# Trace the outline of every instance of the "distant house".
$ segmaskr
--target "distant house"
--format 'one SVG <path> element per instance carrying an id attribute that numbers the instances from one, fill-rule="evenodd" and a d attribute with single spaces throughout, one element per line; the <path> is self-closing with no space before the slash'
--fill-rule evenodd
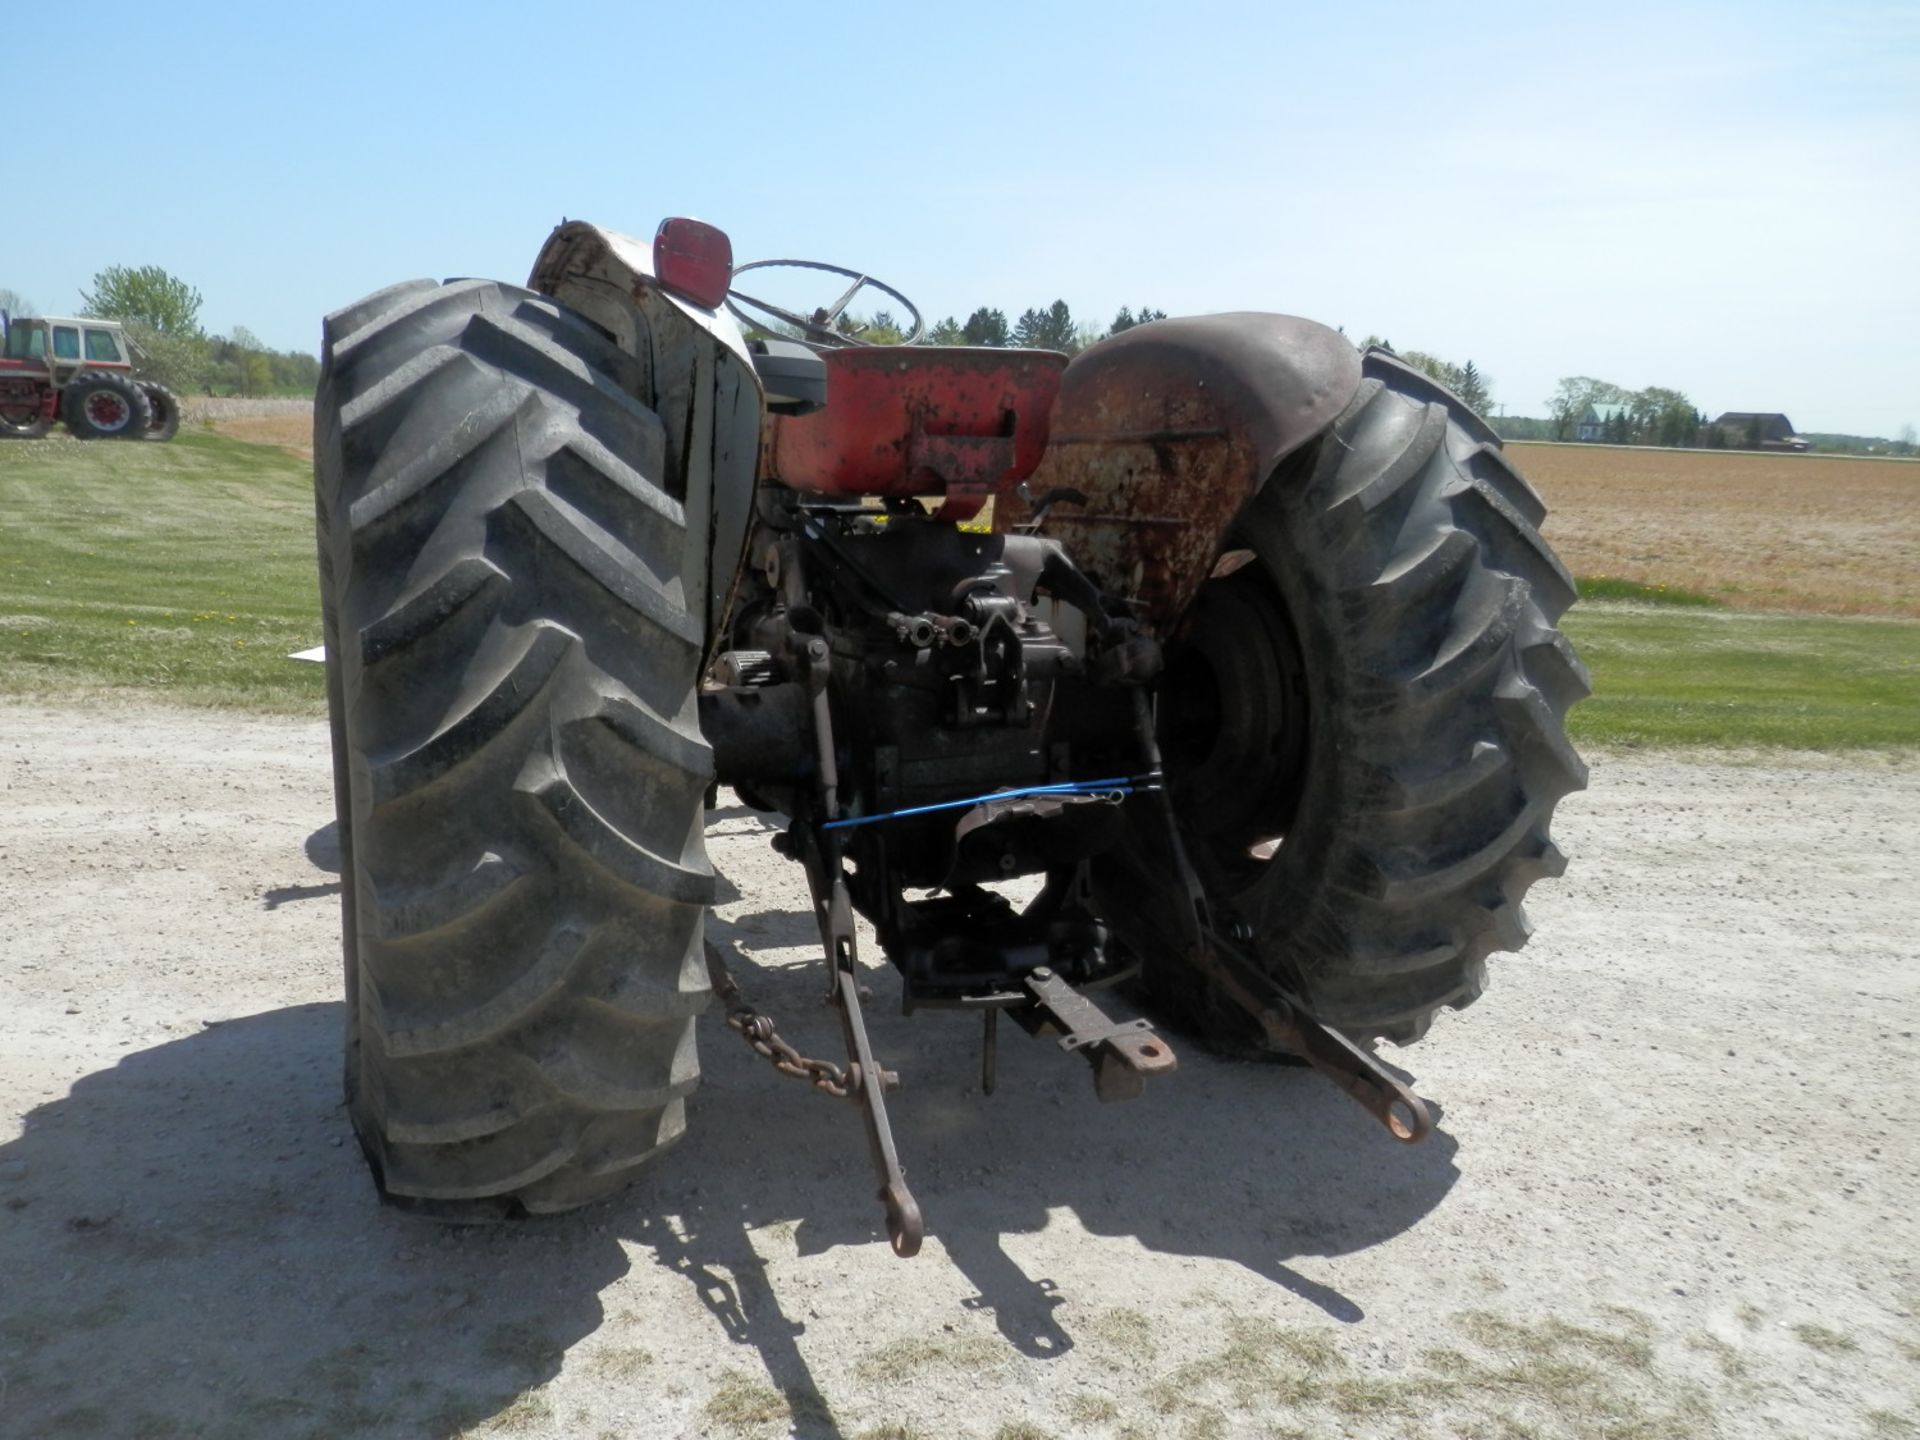
<path id="1" fill-rule="evenodd" d="M 1778 412 L 1725 412 L 1711 423 L 1722 432 L 1728 445 L 1736 448 L 1805 451 L 1809 443 L 1797 437 L 1788 417 Z"/>
<path id="2" fill-rule="evenodd" d="M 1629 417 L 1631 409 L 1629 405 L 1621 403 L 1591 403 L 1576 423 L 1575 438 L 1580 441 L 1604 441 L 1607 437 L 1608 427 L 1621 417 Z"/>

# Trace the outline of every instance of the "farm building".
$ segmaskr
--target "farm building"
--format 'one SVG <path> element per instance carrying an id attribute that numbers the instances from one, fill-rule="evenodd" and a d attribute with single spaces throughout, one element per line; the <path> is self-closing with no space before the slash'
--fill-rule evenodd
<path id="1" fill-rule="evenodd" d="M 1712 422 L 1713 427 L 1723 432 L 1728 446 L 1748 448 L 1803 451 L 1809 448 L 1806 441 L 1798 439 L 1788 417 L 1778 412 L 1725 412 Z"/>
<path id="2" fill-rule="evenodd" d="M 1580 441 L 1602 441 L 1608 438 L 1609 427 L 1625 423 L 1630 415 L 1630 406 L 1623 403 L 1594 403 L 1589 405 L 1576 423 L 1575 438 Z"/>

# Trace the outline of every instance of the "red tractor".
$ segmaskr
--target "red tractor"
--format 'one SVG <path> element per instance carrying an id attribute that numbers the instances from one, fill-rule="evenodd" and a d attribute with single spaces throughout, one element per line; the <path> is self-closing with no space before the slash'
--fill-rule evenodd
<path id="1" fill-rule="evenodd" d="M 1426 1107 L 1373 1053 L 1481 994 L 1489 955 L 1524 943 L 1523 892 L 1565 864 L 1547 832 L 1556 801 L 1585 782 L 1563 720 L 1589 680 L 1555 623 L 1576 592 L 1538 532 L 1544 508 L 1485 422 L 1428 377 L 1297 317 L 1249 313 L 1157 320 L 1078 354 L 920 346 L 917 311 L 905 345 L 863 346 L 843 316 L 870 277 L 833 266 L 838 300 L 808 312 L 753 299 L 720 230 L 674 218 L 647 244 L 580 222 L 554 231 L 523 289 L 480 280 L 402 283 L 328 316 L 316 424 L 318 535 L 344 896 L 348 1108 L 384 1197 L 450 1219 L 562 1210 L 613 1192 L 681 1131 L 698 1074 L 694 1021 L 717 990 L 731 1026 L 778 1068 L 860 1108 L 893 1248 L 913 1254 L 924 1228 L 895 1148 L 884 1097 L 899 1079 L 869 1043 L 855 915 L 869 921 L 908 1008 L 977 1013 L 989 1090 L 1000 1016 L 1088 1061 L 1101 1100 L 1124 1099 L 1175 1067 L 1166 1035 L 1103 1007 L 1121 981 L 1150 1014 L 1229 1052 L 1294 1056 L 1329 1074 L 1403 1141 L 1429 1132 Z M 716 890 L 703 832 L 719 784 L 771 818 L 777 850 L 804 867 L 847 1054 L 840 1063 L 801 1056 L 743 996 L 702 929 Z"/>
<path id="2" fill-rule="evenodd" d="M 170 441 L 178 431 L 181 415 L 178 400 L 164 385 L 135 378 L 131 346 L 120 324 L 111 320 L 26 317 L 6 319 L 0 352 L 0 438 L 40 438 L 59 420 L 64 420 L 71 434 L 82 439 L 110 438 Z"/>

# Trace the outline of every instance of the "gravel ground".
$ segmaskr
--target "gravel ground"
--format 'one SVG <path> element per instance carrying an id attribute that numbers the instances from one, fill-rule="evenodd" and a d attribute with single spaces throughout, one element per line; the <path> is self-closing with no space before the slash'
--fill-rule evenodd
<path id="1" fill-rule="evenodd" d="M 1215 1061 L 1183 1044 L 1181 1071 L 1132 1106 L 1098 1107 L 1083 1067 L 1018 1038 L 1003 1041 L 1000 1092 L 978 1094 L 976 1032 L 956 1019 L 888 1015 L 891 981 L 877 973 L 876 1045 L 905 1074 L 895 1122 L 931 1235 L 919 1260 L 898 1262 L 881 1239 L 856 1115 L 771 1072 L 711 1023 L 690 1138 L 622 1201 L 558 1220 L 449 1232 L 378 1209 L 338 1101 L 337 893 L 323 725 L 222 715 L 5 706 L 0 712 L 0 1429 L 2 1436 L 956 1436 L 1836 1436 L 1920 1434 L 1920 1146 L 1898 1132 L 1898 1095 L 1874 1077 L 1915 1077 L 1920 770 L 1912 761 L 1772 763 L 1605 757 L 1558 827 L 1574 868 L 1536 893 L 1534 944 L 1497 964 L 1489 996 L 1395 1059 L 1444 1113 L 1427 1145 L 1398 1147 L 1322 1080 L 1296 1070 Z M 833 1027 L 817 1003 L 801 884 L 750 811 L 715 812 L 712 851 L 733 885 L 712 929 L 748 991 L 801 1047 L 832 1054 Z"/>

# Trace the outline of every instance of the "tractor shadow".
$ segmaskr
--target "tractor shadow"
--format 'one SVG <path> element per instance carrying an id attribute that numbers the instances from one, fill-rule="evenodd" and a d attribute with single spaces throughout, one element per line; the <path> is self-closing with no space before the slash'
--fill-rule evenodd
<path id="1" fill-rule="evenodd" d="M 309 834 L 304 844 L 304 852 L 308 860 L 315 868 L 328 873 L 339 874 L 342 868 L 342 859 L 339 829 L 337 819 L 326 823 Z"/>
<path id="2" fill-rule="evenodd" d="M 342 862 L 337 821 L 330 821 L 309 834 L 304 845 L 305 856 L 315 869 L 338 876 L 341 872 Z M 340 895 L 342 884 L 338 879 L 328 882 L 275 886 L 261 893 L 263 909 L 274 910 L 289 902 Z"/>
<path id="3" fill-rule="evenodd" d="M 445 1230 L 379 1207 L 338 1098 L 343 1005 L 325 1002 L 274 1010 L 224 1022 L 126 1057 L 28 1113 L 20 1137 L 0 1147 L 0 1394 L 0 1434 L 187 1436 L 245 1440 L 268 1435 L 457 1435 L 556 1373 L 565 1350 L 600 1327 L 599 1293 L 630 1268 L 621 1247 L 605 1233 L 609 1217 L 489 1230 Z"/>
<path id="4" fill-rule="evenodd" d="M 1051 1211 L 1068 1210 L 1092 1236 L 1132 1238 L 1156 1253 L 1228 1260 L 1266 1279 L 1299 1302 L 1301 1317 L 1351 1324 L 1366 1318 L 1358 1303 L 1294 1265 L 1367 1249 L 1409 1229 L 1439 1204 L 1458 1178 L 1455 1140 L 1438 1126 L 1419 1147 L 1401 1145 L 1324 1079 L 1303 1067 L 1211 1057 L 1190 1037 L 1169 1030 L 1182 1066 L 1135 1101 L 1105 1106 L 1096 1100 L 1088 1066 L 1002 1023 L 996 1093 L 981 1093 L 979 1021 L 941 1011 L 901 1017 L 891 970 L 873 968 L 867 1019 L 877 1053 L 904 1081 L 888 1104 L 904 1166 L 928 1225 L 926 1258 L 943 1252 L 976 1289 L 966 1307 L 991 1314 L 1006 1342 L 1030 1359 L 1057 1358 L 1076 1344 L 1056 1313 L 1072 1298 L 1051 1276 L 1027 1274 L 1011 1256 L 1002 1237 L 1046 1229 Z M 796 1241 L 802 1256 L 844 1245 L 884 1244 L 857 1112 L 813 1095 L 716 1030 L 702 1048 L 706 1080 L 691 1110 L 703 1166 L 750 1178 L 765 1172 L 775 1191 L 729 1186 L 744 1230 L 797 1217 Z M 816 966 L 760 962 L 755 956 L 818 947 L 810 917 L 762 911 L 731 923 L 711 918 L 708 932 L 751 1005 L 775 1016 L 784 1037 L 804 1053 L 841 1061 L 837 1030 L 822 1002 Z M 1101 999 L 1118 1018 L 1140 1013 L 1123 999 Z M 780 1163 L 768 1165 L 767 1134 L 780 1135 Z"/>
<path id="5" fill-rule="evenodd" d="M 800 1104 L 792 1144 L 817 1158 L 819 1172 L 797 1198 L 771 1172 L 785 1146 L 679 1146 L 623 1199 L 571 1214 L 488 1227 L 447 1228 L 380 1206 L 338 1097 L 343 1005 L 317 1002 L 210 1024 L 192 1035 L 128 1055 L 25 1115 L 21 1134 L 0 1149 L 0 1435 L 184 1437 L 249 1440 L 264 1436 L 459 1437 L 499 1416 L 518 1429 L 522 1398 L 558 1375 L 569 1351 L 593 1374 L 624 1375 L 645 1351 L 594 1339 L 608 1322 L 606 1301 L 627 1282 L 620 1304 L 708 1314 L 725 1341 L 752 1348 L 791 1407 L 797 1436 L 842 1434 L 797 1344 L 807 1325 L 788 1316 L 749 1229 L 753 1216 L 793 1218 L 815 1199 L 840 1207 L 816 1243 L 866 1245 L 875 1238 L 857 1201 L 870 1187 L 832 1174 L 861 1142 L 837 1107 Z M 727 1046 L 716 1053 L 724 1096 L 708 1123 L 747 1123 L 772 1080 Z"/>
<path id="6" fill-rule="evenodd" d="M 619 1312 L 634 1303 L 670 1327 L 702 1313 L 725 1340 L 753 1350 L 804 1438 L 842 1433 L 801 1346 L 810 1313 L 786 1278 L 794 1265 L 845 1247 L 858 1284 L 882 1285 L 890 1267 L 857 1112 L 773 1071 L 710 1015 L 701 1028 L 705 1082 L 690 1106 L 691 1135 L 621 1199 L 570 1215 L 482 1229 L 444 1229 L 379 1206 L 339 1102 L 341 1004 L 266 1010 L 130 1054 L 30 1112 L 19 1138 L 0 1145 L 0 1384 L 9 1435 L 456 1435 L 508 1411 L 562 1367 L 614 1365 L 613 1336 L 653 1321 Z M 1068 1276 L 1027 1273 L 1003 1240 L 1044 1229 L 1063 1210 L 1095 1237 L 1132 1237 L 1152 1252 L 1228 1260 L 1267 1280 L 1301 1319 L 1361 1320 L 1359 1305 L 1301 1270 L 1399 1235 L 1436 1207 L 1456 1180 L 1453 1139 L 1440 1132 L 1415 1150 L 1396 1145 L 1329 1085 L 1305 1071 L 1218 1061 L 1182 1044 L 1182 1070 L 1130 1105 L 1099 1106 L 1084 1065 L 1003 1027 L 998 1094 L 980 1094 L 977 1026 L 943 1014 L 899 1017 L 892 972 L 874 968 L 869 1019 L 877 1049 L 904 1077 L 891 1109 L 904 1160 L 929 1227 L 920 1267 L 956 1266 L 974 1293 L 957 1303 L 990 1317 L 1013 1350 L 1038 1361 L 1065 1355 L 1077 1342 L 1063 1316 L 1136 1301 L 1126 1245 L 1097 1283 L 1086 1279 L 1098 1251 L 1081 1245 Z M 730 906 L 709 930 L 750 999 L 804 1052 L 839 1060 L 837 1026 L 823 1004 L 807 914 Z"/>

